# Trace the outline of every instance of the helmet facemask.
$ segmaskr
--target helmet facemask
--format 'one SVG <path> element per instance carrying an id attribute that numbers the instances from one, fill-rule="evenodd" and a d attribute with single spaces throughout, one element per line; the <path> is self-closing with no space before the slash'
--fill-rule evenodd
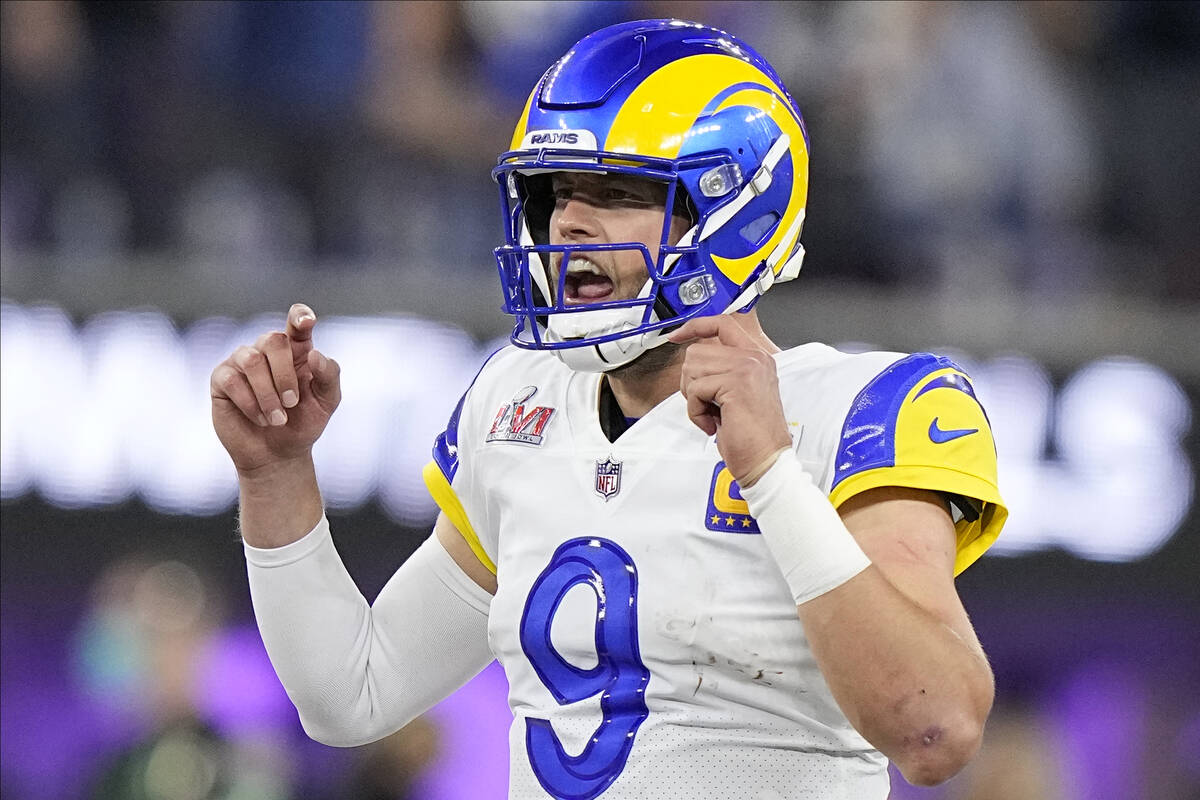
<path id="1" fill-rule="evenodd" d="M 553 153 L 542 152 L 537 166 L 499 167 L 495 173 L 504 188 L 503 205 L 511 244 L 496 250 L 498 267 L 505 290 L 505 310 L 518 318 L 512 341 L 520 346 L 549 349 L 574 368 L 585 371 L 607 371 L 630 362 L 646 351 L 664 342 L 667 332 L 695 315 L 679 298 L 679 286 L 691 278 L 703 281 L 703 271 L 679 269 L 680 258 L 697 250 L 692 244 L 697 216 L 693 202 L 670 172 L 625 163 L 586 169 L 575 160 L 555 164 Z M 555 203 L 551 182 L 553 173 L 568 171 L 648 178 L 666 186 L 657 257 L 645 242 L 578 243 L 550 244 L 550 219 Z M 567 265 L 575 254 L 616 251 L 636 251 L 645 265 L 647 278 L 634 297 L 567 304 L 566 299 Z M 692 227 L 677 241 L 670 240 L 675 216 L 684 217 Z M 555 253 L 561 258 L 556 276 L 551 263 Z"/>

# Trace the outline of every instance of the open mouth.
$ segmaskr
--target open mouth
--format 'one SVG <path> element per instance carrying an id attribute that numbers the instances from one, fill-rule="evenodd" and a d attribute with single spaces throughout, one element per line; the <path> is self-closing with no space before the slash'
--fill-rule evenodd
<path id="1" fill-rule="evenodd" d="M 613 282 L 607 277 L 600 273 L 594 265 L 582 260 L 571 260 L 564 282 L 564 303 L 569 304 L 582 304 L 602 301 L 610 297 L 614 288 Z"/>

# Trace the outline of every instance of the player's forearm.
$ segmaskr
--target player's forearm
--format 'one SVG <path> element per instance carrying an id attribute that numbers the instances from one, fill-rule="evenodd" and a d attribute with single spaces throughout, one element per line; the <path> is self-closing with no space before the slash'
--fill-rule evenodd
<path id="1" fill-rule="evenodd" d="M 323 505 L 311 456 L 307 455 L 298 459 L 275 463 L 251 472 L 239 472 L 240 526 L 244 541 L 252 547 L 265 548 L 281 547 L 298 540 L 314 528 L 323 515 Z"/>
<path id="2" fill-rule="evenodd" d="M 872 562 L 835 508 L 790 451 L 784 451 L 759 480 L 742 491 L 797 605 L 809 641 L 835 698 L 854 727 L 897 764 L 906 777 L 916 783 L 938 783 L 958 771 L 975 751 L 992 698 L 992 676 L 951 584 L 946 584 L 951 566 L 944 552 L 935 557 L 905 550 L 903 556 L 883 555 L 883 562 Z M 913 527 L 934 530 L 933 540 L 954 536 L 948 515 L 912 518 L 912 510 L 905 506 L 892 519 L 891 508 L 875 507 L 892 533 Z M 902 591 L 886 576 L 896 574 L 913 583 L 935 581 L 931 589 Z M 889 558 L 911 563 L 890 563 L 886 575 L 880 565 Z M 860 518 L 854 522 L 861 536 L 863 523 Z"/>
<path id="3" fill-rule="evenodd" d="M 815 656 L 838 703 L 856 729 L 895 763 L 909 782 L 920 785 L 938 784 L 958 772 L 977 751 L 994 695 L 993 674 L 972 631 L 959 631 L 914 603 L 891 584 L 877 568 L 869 568 L 846 583 L 797 607 Z"/>

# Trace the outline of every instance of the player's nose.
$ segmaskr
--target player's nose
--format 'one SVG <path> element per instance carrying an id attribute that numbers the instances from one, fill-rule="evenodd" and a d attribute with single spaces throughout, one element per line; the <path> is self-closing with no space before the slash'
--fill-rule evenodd
<path id="1" fill-rule="evenodd" d="M 559 204 L 552 215 L 551 222 L 551 233 L 560 243 L 579 242 L 586 242 L 599 236 L 600 230 L 596 207 L 585 198 L 580 196 L 572 196 Z"/>

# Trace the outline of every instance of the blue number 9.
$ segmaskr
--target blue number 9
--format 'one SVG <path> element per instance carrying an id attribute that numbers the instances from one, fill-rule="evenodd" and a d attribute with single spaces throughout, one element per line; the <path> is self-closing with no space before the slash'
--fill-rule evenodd
<path id="1" fill-rule="evenodd" d="M 637 572 L 631 557 L 614 542 L 596 537 L 570 539 L 559 547 L 531 587 L 520 623 L 520 643 L 529 662 L 560 705 L 574 703 L 599 694 L 603 720 L 579 756 L 568 756 L 547 719 L 533 718 L 526 719 L 526 746 L 534 773 L 547 793 L 562 800 L 591 800 L 604 792 L 623 770 L 638 728 L 648 714 L 644 694 L 651 673 L 641 661 L 638 645 L 636 610 Z M 584 670 L 569 663 L 555 650 L 550 637 L 552 619 L 567 592 L 580 582 L 589 584 L 597 596 L 597 617 L 595 623 L 596 666 Z"/>

